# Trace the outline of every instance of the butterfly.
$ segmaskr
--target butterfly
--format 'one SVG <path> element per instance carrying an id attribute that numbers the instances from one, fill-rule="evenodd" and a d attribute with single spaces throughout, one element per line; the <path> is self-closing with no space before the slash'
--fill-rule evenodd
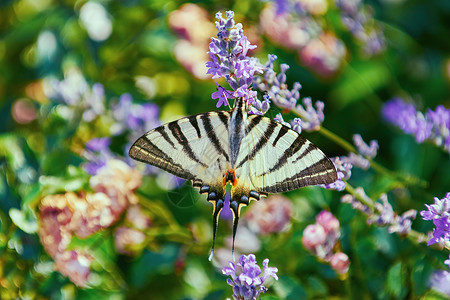
<path id="1" fill-rule="evenodd" d="M 246 101 L 242 98 L 237 98 L 232 109 L 228 111 L 213 111 L 185 117 L 158 127 L 148 132 L 134 142 L 129 152 L 129 156 L 134 159 L 160 168 L 178 177 L 192 181 L 192 185 L 197 188 L 201 194 L 207 194 L 207 200 L 213 204 L 213 242 L 209 259 L 212 259 L 219 215 L 223 207 L 227 184 L 231 184 L 230 195 L 230 207 L 233 213 L 232 252 L 234 256 L 234 244 L 241 208 L 249 204 L 249 200 L 258 200 L 269 193 L 279 193 L 293 190 L 310 185 L 329 184 L 337 181 L 337 173 L 333 164 L 322 151 L 297 132 L 286 126 L 269 118 L 255 114 L 248 114 Z"/>

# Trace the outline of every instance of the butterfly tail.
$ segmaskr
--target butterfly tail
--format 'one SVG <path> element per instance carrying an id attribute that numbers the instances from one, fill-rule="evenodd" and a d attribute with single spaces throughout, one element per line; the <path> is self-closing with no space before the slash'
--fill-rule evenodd
<path id="1" fill-rule="evenodd" d="M 235 261 L 234 252 L 235 237 L 236 235 L 239 218 L 239 207 L 236 205 L 231 205 L 230 203 L 230 206 L 233 212 L 234 218 L 233 223 L 232 242 L 232 257 L 233 261 Z M 233 203 L 236 204 L 236 202 Z"/>
<path id="2" fill-rule="evenodd" d="M 234 255 L 234 250 L 235 238 L 237 230 L 240 214 L 241 205 L 247 205 L 249 204 L 249 200 L 248 196 L 244 195 L 233 195 L 231 200 L 230 203 L 230 207 L 233 213 L 233 222 L 232 243 L 232 255 L 233 261 L 235 260 Z"/>
<path id="3" fill-rule="evenodd" d="M 209 261 L 211 261 L 213 256 L 214 250 L 216 233 L 218 224 L 218 219 L 221 211 L 224 205 L 224 201 L 223 199 L 213 200 L 214 209 L 213 212 L 213 239 L 211 252 L 209 257 Z"/>

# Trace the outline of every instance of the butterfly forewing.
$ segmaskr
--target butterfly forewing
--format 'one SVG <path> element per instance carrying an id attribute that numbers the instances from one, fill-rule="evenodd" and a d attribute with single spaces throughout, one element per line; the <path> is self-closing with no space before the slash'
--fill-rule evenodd
<path id="1" fill-rule="evenodd" d="M 222 178 L 222 169 L 226 168 L 228 164 L 228 157 L 227 153 L 228 145 L 228 132 L 227 123 L 229 112 L 210 112 L 180 119 L 151 130 L 136 141 L 131 148 L 129 153 L 132 158 L 158 167 L 184 179 L 205 183 L 215 182 Z"/>

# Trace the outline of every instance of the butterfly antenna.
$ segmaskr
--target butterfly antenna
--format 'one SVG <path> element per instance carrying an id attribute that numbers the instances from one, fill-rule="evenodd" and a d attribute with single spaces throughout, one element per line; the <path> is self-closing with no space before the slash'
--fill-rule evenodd
<path id="1" fill-rule="evenodd" d="M 209 257 L 209 261 L 211 261 L 213 257 L 215 242 L 216 233 L 218 224 L 218 220 L 220 212 L 222 209 L 224 205 L 224 201 L 223 199 L 219 199 L 215 201 L 213 213 L 213 240 L 211 252 Z"/>

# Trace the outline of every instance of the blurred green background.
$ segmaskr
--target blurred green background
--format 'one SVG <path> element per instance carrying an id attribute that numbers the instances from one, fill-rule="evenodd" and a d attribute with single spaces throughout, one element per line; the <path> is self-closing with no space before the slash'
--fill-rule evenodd
<path id="1" fill-rule="evenodd" d="M 288 81 L 290 88 L 295 80 L 302 84 L 301 95 L 325 102 L 325 127 L 347 141 L 357 132 L 366 140 L 377 139 L 380 147 L 376 161 L 401 176 L 415 176 L 426 182 L 426 186 L 401 186 L 395 179 L 370 169 L 366 171 L 355 169 L 351 180 L 352 186 L 362 186 L 374 198 L 387 191 L 395 211 L 401 213 L 409 209 L 424 210 L 424 203 L 432 203 L 434 196 L 441 198 L 450 190 L 450 160 L 447 152 L 431 143 L 417 144 L 412 137 L 384 121 L 380 112 L 383 103 L 395 96 L 410 100 L 423 112 L 440 104 L 450 108 L 450 1 L 393 0 L 365 1 L 361 4 L 369 19 L 365 25 L 382 33 L 385 46 L 375 54 L 364 53 L 364 44 L 348 31 L 341 20 L 342 12 L 333 1 L 296 1 L 307 5 L 320 5 L 319 11 L 311 9 L 306 16 L 317 28 L 316 35 L 328 34 L 339 41 L 344 50 L 325 49 L 322 59 L 336 56 L 337 64 L 323 72 L 321 61 L 308 63 L 304 50 L 309 44 L 294 47 L 280 42 L 272 31 L 281 25 L 267 17 L 271 3 L 256 0 L 191 2 L 147 0 L 97 1 L 1 0 L 0 5 L 0 264 L 0 299 L 223 299 L 233 294 L 218 266 L 207 261 L 211 240 L 210 207 L 203 196 L 185 186 L 173 192 L 160 182 L 174 180 L 158 173 L 145 176 L 136 194 L 142 209 L 151 218 L 151 229 L 145 232 L 145 242 L 129 255 L 119 254 L 114 245 L 116 228 L 127 222 L 123 214 L 113 225 L 85 239 L 74 237 L 70 247 L 89 249 L 94 258 L 90 268 L 89 284 L 82 289 L 54 270 L 52 257 L 45 251 L 37 233 L 40 203 L 45 196 L 71 191 L 90 193 L 89 175 L 82 170 L 85 144 L 92 138 L 111 136 L 112 108 L 122 94 L 129 93 L 135 104 L 155 103 L 159 111 L 158 120 L 163 123 L 183 116 L 217 109 L 211 95 L 216 89 L 214 82 L 205 75 L 209 37 L 215 36 L 214 17 L 217 11 L 233 10 L 250 41 L 259 47 L 251 53 L 265 63 L 269 54 L 277 54 L 279 63 L 289 64 Z M 339 200 L 342 194 L 312 187 L 285 194 L 293 203 L 293 216 L 289 231 L 258 237 L 262 245 L 256 251 L 259 263 L 266 257 L 279 269 L 280 280 L 274 283 L 265 299 L 335 298 L 394 299 L 439 297 L 428 288 L 428 278 L 433 270 L 442 268 L 448 252 L 429 249 L 424 245 L 388 233 L 387 229 L 367 225 L 364 216 Z M 301 246 L 302 231 L 321 209 L 329 209 L 338 217 L 342 227 L 341 248 L 350 256 L 351 266 L 348 279 L 339 278 L 329 266 L 318 261 Z M 92 120 L 77 118 L 69 119 L 61 112 L 64 105 L 51 98 L 48 93 L 50 79 L 62 81 L 74 70 L 83 77 L 89 89 L 97 82 L 104 86 L 104 110 Z M 319 133 L 304 133 L 329 156 L 346 155 L 346 150 Z M 112 138 L 111 149 L 115 155 L 124 157 L 124 148 L 133 133 L 126 131 Z M 230 227 L 222 219 L 218 234 L 218 246 L 230 251 L 223 238 L 230 234 Z M 433 227 L 418 217 L 413 226 L 415 230 L 425 233 Z M 185 205 L 170 201 L 189 192 L 191 202 Z M 268 113 L 273 117 L 282 110 L 275 108 Z"/>

